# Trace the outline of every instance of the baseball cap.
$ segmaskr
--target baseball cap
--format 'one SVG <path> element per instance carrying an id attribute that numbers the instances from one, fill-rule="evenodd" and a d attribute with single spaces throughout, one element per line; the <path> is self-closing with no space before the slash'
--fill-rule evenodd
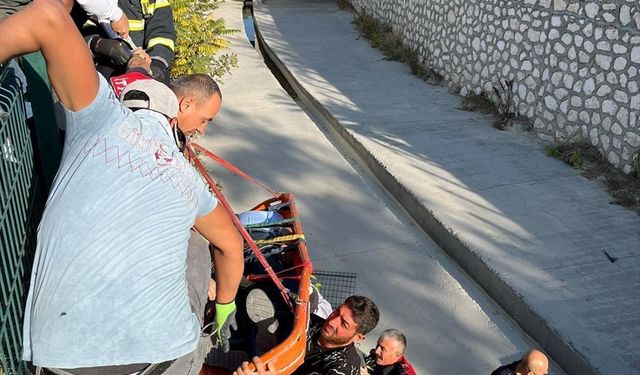
<path id="1" fill-rule="evenodd" d="M 130 84 L 138 80 L 143 79 L 153 79 L 145 72 L 138 71 L 138 69 L 134 68 L 136 70 L 117 76 L 113 76 L 109 78 L 112 88 L 116 94 L 117 97 L 119 97 L 124 89 Z"/>
<path id="2" fill-rule="evenodd" d="M 140 79 L 128 84 L 120 94 L 120 102 L 128 108 L 143 109 L 148 109 L 162 114 L 170 118 L 176 118 L 179 106 L 176 96 L 172 90 L 164 84 L 153 79 Z M 144 95 L 135 95 L 134 92 L 142 93 Z"/>

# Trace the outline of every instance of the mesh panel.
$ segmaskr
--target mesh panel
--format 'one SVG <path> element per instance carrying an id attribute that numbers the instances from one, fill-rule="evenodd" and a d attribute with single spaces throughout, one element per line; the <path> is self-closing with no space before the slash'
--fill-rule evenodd
<path id="1" fill-rule="evenodd" d="M 0 68 L 0 364 L 4 373 L 14 375 L 27 373 L 24 363 L 20 360 L 22 349 L 22 323 L 24 315 L 24 307 L 35 246 L 36 230 L 42 212 L 44 197 L 40 192 L 37 175 L 34 165 L 34 155 L 31 136 L 25 117 L 25 107 L 22 95 L 22 84 L 16 77 L 12 67 Z"/>
<path id="2" fill-rule="evenodd" d="M 319 290 L 321 294 L 334 308 L 343 303 L 346 298 L 354 294 L 355 294 L 356 282 L 356 273 L 314 270 L 313 275 L 316 280 L 312 279 L 312 283 L 319 285 Z"/>

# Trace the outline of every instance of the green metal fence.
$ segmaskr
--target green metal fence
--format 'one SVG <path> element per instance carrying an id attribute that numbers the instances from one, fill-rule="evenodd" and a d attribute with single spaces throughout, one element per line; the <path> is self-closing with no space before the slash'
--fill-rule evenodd
<path id="1" fill-rule="evenodd" d="M 21 79 L 14 67 L 0 67 L 0 341 L 0 373 L 15 375 L 28 373 L 21 359 L 22 347 L 22 323 L 24 316 L 24 309 L 36 240 L 37 227 L 42 213 L 48 189 L 58 164 L 60 147 L 57 137 L 44 148 L 37 146 L 46 144 L 56 132 L 51 95 L 41 55 L 33 55 L 24 59 L 22 67 L 27 75 L 29 100 L 33 108 L 33 117 L 28 119 L 23 89 L 26 83 L 24 75 Z"/>

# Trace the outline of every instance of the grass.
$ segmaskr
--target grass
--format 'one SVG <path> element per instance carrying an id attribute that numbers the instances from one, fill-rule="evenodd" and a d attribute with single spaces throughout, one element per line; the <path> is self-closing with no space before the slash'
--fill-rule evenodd
<path id="1" fill-rule="evenodd" d="M 632 166 L 632 172 L 628 175 L 619 170 L 605 160 L 596 147 L 584 142 L 579 143 L 554 146 L 548 146 L 545 151 L 548 156 L 557 158 L 564 161 L 579 171 L 583 176 L 601 183 L 613 198 L 610 203 L 617 204 L 628 208 L 640 214 L 640 172 L 640 155 L 636 154 Z"/>
<path id="2" fill-rule="evenodd" d="M 561 154 L 557 146 L 546 146 L 545 149 L 545 154 L 550 157 L 559 158 L 561 158 Z"/>
<path id="3" fill-rule="evenodd" d="M 495 118 L 493 124 L 494 127 L 499 130 L 504 130 L 508 127 L 512 126 L 516 122 L 526 124 L 525 129 L 530 131 L 532 128 L 527 118 L 523 116 L 517 116 L 510 110 L 511 96 L 511 82 L 500 83 L 502 88 L 494 87 L 495 94 L 498 99 L 498 104 L 490 99 L 484 91 L 479 94 L 471 93 L 462 98 L 462 110 L 483 113 L 494 115 Z"/>
<path id="4" fill-rule="evenodd" d="M 385 56 L 386 60 L 398 61 L 408 65 L 412 73 L 430 84 L 441 85 L 444 81 L 442 76 L 435 71 L 425 66 L 422 62 L 416 51 L 404 45 L 401 37 L 398 33 L 394 32 L 390 25 L 379 22 L 366 12 L 362 12 L 354 16 L 354 23 L 361 35 L 370 41 L 371 46 L 380 50 Z"/>
<path id="5" fill-rule="evenodd" d="M 581 171 L 585 176 L 602 181 L 608 190 L 614 198 L 614 202 L 630 208 L 640 214 L 640 154 L 635 156 L 632 165 L 632 171 L 630 175 L 626 175 L 614 167 L 605 160 L 595 147 L 581 143 L 552 147 L 547 147 L 546 152 L 548 156 L 559 158 Z M 386 59 L 406 63 L 410 68 L 412 73 L 431 84 L 442 85 L 444 80 L 441 75 L 424 65 L 416 52 L 403 44 L 401 36 L 393 30 L 391 26 L 378 21 L 366 12 L 354 14 L 354 23 L 361 35 L 370 41 L 371 46 L 378 49 L 384 54 Z M 513 81 L 502 80 L 493 88 L 493 92 L 489 93 L 483 92 L 479 94 L 472 93 L 462 98 L 462 110 L 491 114 L 495 116 L 494 127 L 500 130 L 504 130 L 508 127 L 519 128 L 519 130 L 529 131 L 533 129 L 529 119 L 523 116 L 517 116 L 512 109 Z M 342 9 L 354 10 L 348 0 L 338 0 L 338 6 Z"/>
<path id="6" fill-rule="evenodd" d="M 631 167 L 632 167 L 631 174 L 640 179 L 640 152 L 635 154 L 632 160 Z"/>
<path id="7" fill-rule="evenodd" d="M 466 96 L 462 97 L 462 109 L 466 111 L 485 113 L 489 114 L 498 115 L 499 113 L 497 105 L 489 99 L 485 92 L 479 93 L 481 94 L 471 93 Z"/>
<path id="8" fill-rule="evenodd" d="M 346 10 L 352 10 L 354 9 L 349 0 L 337 0 L 337 4 L 339 8 L 339 9 Z"/>
<path id="9" fill-rule="evenodd" d="M 432 69 L 424 65 L 416 51 L 404 45 L 401 36 L 393 30 L 392 26 L 380 22 L 365 12 L 354 15 L 354 23 L 361 35 L 370 41 L 371 46 L 380 50 L 388 60 L 398 61 L 408 65 L 412 73 L 430 84 L 442 85 L 444 80 L 442 76 Z M 493 124 L 496 129 L 503 130 L 512 125 L 515 115 L 510 109 L 512 101 L 512 89 L 513 81 L 500 81 L 499 86 L 494 87 L 494 94 L 497 98 L 496 102 L 492 101 L 487 93 L 471 94 L 463 97 L 463 110 L 492 114 L 496 118 Z M 338 0 L 338 4 L 342 8 L 342 4 L 348 0 Z"/>

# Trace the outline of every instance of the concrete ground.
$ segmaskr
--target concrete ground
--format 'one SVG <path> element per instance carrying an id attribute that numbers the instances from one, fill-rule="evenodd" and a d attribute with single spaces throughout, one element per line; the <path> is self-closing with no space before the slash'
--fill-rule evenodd
<path id="1" fill-rule="evenodd" d="M 358 36 L 351 23 L 352 13 L 338 10 L 334 0 L 271 0 L 255 7 L 257 26 L 268 52 L 296 87 L 302 101 L 320 121 L 333 123 L 333 131 L 351 147 L 344 158 L 274 80 L 255 50 L 238 34 L 232 37 L 232 49 L 239 57 L 239 68 L 223 80 L 223 109 L 201 142 L 271 187 L 296 194 L 311 255 L 317 269 L 357 272 L 357 292 L 373 297 L 382 311 L 382 321 L 361 348 L 368 351 L 380 330 L 393 326 L 407 332 L 409 343 L 407 354 L 420 374 L 488 373 L 501 363 L 509 362 L 532 344 L 458 266 L 474 277 L 513 319 L 536 339 L 569 373 L 636 374 L 640 371 L 640 218 L 626 209 L 608 203 L 610 199 L 598 184 L 585 179 L 560 162 L 545 156 L 541 145 L 526 136 L 495 130 L 486 115 L 460 111 L 460 98 L 413 77 L 404 65 L 388 61 Z M 268 196 L 216 167 L 228 197 L 240 212 Z M 447 256 L 400 211 L 380 188 L 366 178 L 368 172 L 352 167 L 350 158 L 361 159 L 421 227 L 447 252 Z M 242 29 L 241 2 L 224 2 L 216 15 L 225 17 L 229 27 Z M 613 264 L 603 255 L 603 249 L 619 259 Z"/>

